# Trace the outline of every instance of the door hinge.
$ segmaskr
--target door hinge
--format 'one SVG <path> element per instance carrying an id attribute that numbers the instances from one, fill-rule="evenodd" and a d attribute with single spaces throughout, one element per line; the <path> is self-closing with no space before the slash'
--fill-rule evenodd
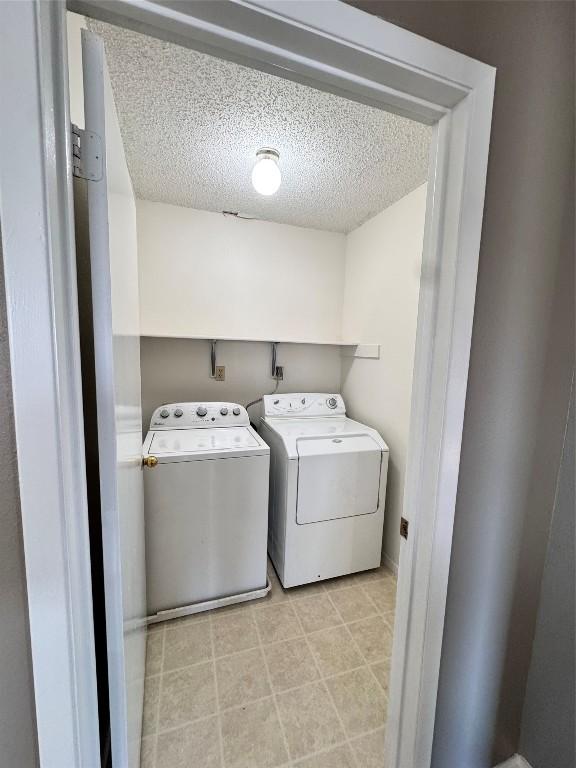
<path id="1" fill-rule="evenodd" d="M 73 173 L 73 175 L 77 177 L 93 181 L 100 181 L 103 176 L 102 142 L 99 135 L 91 131 L 81 129 L 73 123 L 71 129 Z"/>
<path id="2" fill-rule="evenodd" d="M 400 523 L 400 534 L 403 538 L 407 539 L 408 537 L 409 525 L 409 521 L 406 519 L 402 517 Z"/>

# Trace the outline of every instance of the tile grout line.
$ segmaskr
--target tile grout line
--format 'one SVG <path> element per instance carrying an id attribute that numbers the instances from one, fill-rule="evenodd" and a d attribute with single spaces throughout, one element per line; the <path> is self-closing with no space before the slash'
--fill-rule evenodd
<path id="1" fill-rule="evenodd" d="M 372 665 L 380 662 L 370 662 L 363 652 L 349 628 L 349 624 L 353 624 L 356 622 L 349 622 L 343 626 L 361 657 L 364 661 L 369 673 L 376 682 L 376 684 L 383 695 L 386 703 L 386 713 L 383 725 L 374 730 L 378 730 L 381 727 L 385 729 L 388 721 L 388 714 L 389 698 L 387 693 L 378 679 Z M 353 744 L 349 743 L 352 751 L 352 758 L 358 768 L 363 768 L 359 764 Z M 368 597 L 372 604 L 376 607 L 376 601 L 371 598 L 370 595 L 362 590 L 364 594 Z M 339 609 L 334 605 L 334 601 L 328 595 L 328 598 L 336 610 Z M 388 624 L 381 613 L 375 614 L 383 619 L 385 624 Z M 354 738 L 359 738 L 367 734 L 360 734 Z M 392 657 L 386 656 L 382 661 Z M 373 618 L 373 615 L 365 618 Z M 392 634 L 395 628 L 392 627 Z M 358 621 L 363 621 L 363 619 L 358 619 Z"/>
<path id="2" fill-rule="evenodd" d="M 354 644 L 361 656 L 364 660 L 366 665 L 370 668 L 374 664 L 381 663 L 391 658 L 391 654 L 386 654 L 383 658 L 379 658 L 371 660 L 368 659 L 360 647 L 356 639 L 350 631 L 349 628 L 350 624 L 356 624 L 365 620 L 364 618 L 345 625 L 346 628 Z M 365 617 L 366 620 L 377 617 L 382 618 L 387 626 L 392 629 L 392 634 L 394 630 L 382 615 L 383 614 L 376 614 L 376 616 Z"/>
<path id="3" fill-rule="evenodd" d="M 352 641 L 353 646 L 355 647 L 360 657 L 363 661 L 365 666 L 369 666 L 369 663 L 365 655 L 362 651 L 356 640 L 350 631 L 348 627 L 349 623 L 356 623 L 354 622 L 349 622 L 344 624 L 345 630 Z M 328 598 L 336 611 L 337 609 L 330 597 Z M 358 620 L 362 622 L 362 619 Z"/>
<path id="4" fill-rule="evenodd" d="M 355 764 L 357 763 L 352 743 L 353 742 L 363 738 L 377 733 L 386 726 L 378 726 L 378 727 L 364 732 L 353 737 L 347 737 L 343 740 L 338 742 L 333 745 L 324 748 L 293 761 L 292 765 L 296 767 L 304 761 L 320 755 L 326 754 L 335 749 L 345 746 L 349 746 L 352 752 Z M 359 766 L 359 768 L 364 768 L 364 766 Z"/>
<path id="5" fill-rule="evenodd" d="M 323 684 L 324 687 L 336 713 L 344 735 L 346 739 L 346 743 L 352 757 L 353 764 L 358 768 L 363 768 L 359 764 L 357 759 L 346 728 L 338 710 L 338 708 L 331 692 L 325 681 L 325 678 L 321 675 Z M 327 591 L 326 593 L 329 602 L 338 615 L 340 614 Z M 316 659 L 308 641 L 308 646 L 316 664 Z M 346 628 L 346 624 L 344 624 L 344 629 L 353 640 L 350 632 Z M 364 659 L 364 655 L 360 653 L 359 658 Z M 318 665 L 318 672 L 321 673 Z M 351 670 L 347 670 L 348 673 Z"/>
<path id="6" fill-rule="evenodd" d="M 282 721 L 275 691 L 273 686 L 267 659 L 258 623 L 253 616 L 253 618 L 259 643 L 259 648 L 263 659 L 266 672 L 267 680 L 271 693 L 276 714 L 282 735 L 284 746 L 288 760 L 287 766 L 292 765 L 292 758 L 288 743 L 287 737 L 285 731 Z"/>
<path id="7" fill-rule="evenodd" d="M 379 615 L 381 612 L 376 602 L 372 596 L 365 590 L 365 586 L 363 583 L 360 587 L 360 588 L 362 592 L 368 599 L 374 607 L 375 610 Z"/>
<path id="8" fill-rule="evenodd" d="M 380 613 L 375 613 L 365 617 L 346 622 L 340 618 L 338 623 L 330 626 L 308 632 L 304 631 L 302 623 L 296 612 L 295 613 L 302 632 L 290 638 L 285 638 L 268 643 L 261 642 L 264 647 L 273 647 L 293 639 L 300 639 L 305 636 L 314 636 L 333 629 L 342 628 L 346 628 L 359 654 L 366 665 L 380 663 L 390 658 L 390 653 L 379 659 L 370 660 L 366 658 L 349 629 L 351 625 L 359 624 L 374 618 L 381 618 L 391 630 L 394 627 L 386 617 L 387 616 Z M 168 669 L 162 669 L 158 672 L 146 676 L 146 679 L 157 677 L 163 674 L 177 672 L 205 664 L 210 661 L 210 657 Z M 213 650 L 214 658 L 219 661 L 235 657 L 255 648 L 259 647 L 259 643 L 257 645 L 219 655 Z M 271 609 L 289 606 L 271 606 Z M 335 675 L 327 675 L 324 677 L 328 678 Z"/>
<path id="9" fill-rule="evenodd" d="M 384 690 L 382 685 L 373 668 L 373 665 L 384 662 L 391 659 L 391 655 L 385 656 L 385 658 L 379 661 L 373 661 L 371 662 L 367 660 L 365 655 L 362 651 L 356 640 L 348 628 L 348 624 L 344 626 L 353 643 L 360 655 L 365 661 L 365 665 L 376 681 L 378 687 L 382 692 L 386 701 L 386 721 L 383 727 L 386 727 L 388 716 L 389 698 L 388 691 Z"/>
<path id="10" fill-rule="evenodd" d="M 393 626 L 388 619 L 386 614 L 376 612 L 367 616 L 349 621 L 342 619 L 338 610 L 334 605 L 331 599 L 329 599 L 339 616 L 339 623 L 330 626 L 315 630 L 306 633 L 302 628 L 302 633 L 292 638 L 285 638 L 264 644 L 266 647 L 278 645 L 284 642 L 288 639 L 293 639 L 307 635 L 315 635 L 337 627 L 348 627 L 353 624 L 357 624 L 375 618 L 382 618 L 389 628 L 393 630 Z M 145 676 L 148 678 L 158 677 L 162 674 L 180 671 L 206 663 L 210 659 L 201 659 L 201 660 L 164 670 Z M 240 655 L 251 648 L 247 648 L 219 655 L 214 651 L 214 658 L 218 660 L 225 659 Z M 288 607 L 289 603 L 285 606 L 281 605 L 268 606 L 265 610 L 272 610 L 282 607 Z M 366 661 L 367 664 L 378 663 L 378 659 L 374 661 Z M 306 600 L 310 598 L 297 598 L 298 602 Z M 365 655 L 359 651 L 363 659 Z M 175 628 L 166 628 L 172 631 Z M 300 626 L 302 627 L 302 623 L 299 619 Z"/>
<path id="11" fill-rule="evenodd" d="M 396 613 L 396 594 L 394 597 L 394 607 L 391 609 L 385 609 L 384 607 L 380 607 L 377 601 L 367 592 L 365 588 L 367 584 L 373 583 L 377 583 L 380 581 L 386 580 L 385 577 L 382 579 L 376 579 L 370 582 L 370 580 L 364 584 L 360 585 L 362 590 L 365 595 L 372 603 L 375 607 L 376 611 L 381 615 L 385 615 L 388 613 Z M 395 582 L 396 586 L 397 588 L 397 582 Z"/>
<path id="12" fill-rule="evenodd" d="M 338 748 L 349 746 L 349 740 L 346 736 L 344 739 L 335 743 L 334 744 L 314 752 L 306 755 L 293 761 L 292 765 L 297 767 L 299 765 L 303 762 L 308 760 L 328 753 L 333 750 L 340 749 Z"/>
<path id="13" fill-rule="evenodd" d="M 348 739 L 348 743 L 350 747 L 354 764 L 359 768 L 364 768 L 364 766 L 360 764 L 360 760 L 356 753 L 354 746 L 354 742 L 377 733 L 383 729 L 385 735 L 386 725 L 385 724 L 376 728 L 357 735 Z M 383 761 L 385 757 L 385 750 L 383 749 L 382 756 Z"/>
<path id="14" fill-rule="evenodd" d="M 216 702 L 216 712 L 218 733 L 220 760 L 222 768 L 225 766 L 224 757 L 224 752 L 222 728 L 222 723 L 219 692 L 217 671 L 216 666 L 216 661 L 215 644 L 213 630 L 213 616 L 210 614 L 207 618 L 208 622 L 212 657 Z"/>
<path id="15" fill-rule="evenodd" d="M 159 738 L 158 740 L 160 713 L 160 707 L 163 689 L 164 660 L 166 639 L 166 627 L 162 627 L 162 632 L 161 654 L 160 663 L 160 677 L 158 695 L 158 700 L 156 706 L 154 736 L 153 767 L 156 767 L 158 760 L 158 746 Z"/>
<path id="16" fill-rule="evenodd" d="M 300 633 L 292 637 L 269 643 L 261 641 L 259 630 L 257 631 L 258 639 L 258 644 L 227 654 L 214 657 L 214 661 L 218 661 L 230 659 L 259 648 L 267 649 L 294 640 L 304 640 L 316 635 L 335 629 L 345 629 L 350 640 L 357 651 L 361 663 L 346 670 L 328 674 L 321 674 L 318 679 L 328 680 L 350 672 L 384 662 L 390 659 L 390 654 L 375 660 L 367 660 L 349 629 L 350 624 L 359 623 L 371 618 L 381 618 L 381 614 L 376 614 L 365 619 L 356 620 L 347 624 L 340 623 L 307 633 L 301 629 Z M 213 658 L 206 658 L 199 661 L 151 675 L 147 679 L 159 677 L 163 674 L 171 674 L 204 665 L 211 662 Z M 289 687 L 279 693 L 291 691 L 308 686 L 317 680 Z M 232 705 L 232 706 L 220 708 L 221 711 L 227 711 L 242 705 Z M 186 722 L 194 722 L 206 718 L 202 716 Z M 251 701 L 261 701 L 269 695 L 254 699 Z M 295 617 L 302 628 L 302 622 L 296 613 Z M 174 726 L 163 731 L 171 730 L 181 726 Z M 211 639 L 213 645 L 213 636 Z"/>
<path id="17" fill-rule="evenodd" d="M 165 619 L 160 622 L 156 622 L 153 626 L 164 625 L 166 630 L 173 630 L 183 626 L 189 623 L 207 623 L 210 619 L 210 615 L 214 609 L 195 613 L 182 616 L 173 617 Z"/>
<path id="18" fill-rule="evenodd" d="M 336 604 L 333 599 L 331 595 L 327 595 L 334 608 L 341 617 L 344 624 L 346 626 L 376 617 L 383 616 L 377 609 L 373 600 L 361 590 L 363 589 L 361 587 L 360 590 L 365 597 L 369 600 L 372 607 L 373 612 L 361 617 L 348 620 L 345 620 L 341 612 Z M 355 586 L 350 589 L 357 589 Z M 336 590 L 341 592 L 345 590 L 343 590 Z"/>
<path id="19" fill-rule="evenodd" d="M 315 635 L 337 627 L 346 627 L 352 624 L 371 618 L 381 616 L 381 614 L 375 613 L 361 619 L 356 619 L 350 622 L 345 622 L 342 620 L 337 624 L 331 626 L 305 633 L 304 631 L 300 634 L 291 638 L 285 638 L 268 643 L 262 644 L 266 647 L 275 646 L 285 642 L 289 639 L 302 638 L 305 634 L 310 635 Z M 164 673 L 182 671 L 189 668 L 204 664 L 210 659 L 201 659 L 201 660 L 164 670 L 163 669 L 159 672 L 147 675 L 147 678 L 157 677 Z M 236 651 L 219 655 L 214 651 L 214 658 L 218 660 L 231 658 L 239 655 L 251 649 L 250 647 Z M 281 606 L 270 606 L 270 608 L 276 608 Z M 251 647 L 256 649 L 257 646 Z"/>
<path id="20" fill-rule="evenodd" d="M 267 680 L 280 726 L 285 748 L 289 759 L 287 763 L 283 763 L 277 768 L 287 768 L 313 756 L 347 744 L 351 749 L 353 762 L 357 764 L 356 755 L 351 743 L 352 738 L 348 737 L 343 722 L 325 681 L 367 666 L 371 676 L 376 682 L 379 689 L 383 690 L 381 684 L 371 664 L 379 661 L 369 662 L 361 650 L 347 625 L 378 616 L 393 630 L 387 615 L 393 611 L 378 611 L 376 602 L 373 597 L 364 590 L 362 584 L 351 584 L 332 590 L 327 590 L 324 584 L 318 594 L 296 597 L 288 595 L 286 601 L 281 601 L 277 604 L 265 606 L 259 606 L 251 605 L 247 606 L 256 631 L 258 642 L 257 648 L 261 651 L 264 660 Z M 278 701 L 278 696 L 273 687 L 267 658 L 264 651 L 265 647 L 275 646 L 287 641 L 286 639 L 276 640 L 272 643 L 264 644 L 256 618 L 258 614 L 255 608 L 277 608 L 290 605 L 301 631 L 301 635 L 289 639 L 304 641 L 312 658 L 314 665 L 319 676 L 318 680 L 302 685 L 292 686 L 281 693 L 295 690 L 321 681 L 323 689 L 328 693 L 338 720 L 341 726 L 345 741 L 334 744 L 327 748 L 307 755 L 302 758 L 291 758 L 286 735 L 280 716 Z M 308 634 L 316 634 L 338 626 L 346 626 L 346 633 L 359 654 L 359 658 L 364 660 L 362 664 L 344 672 L 323 676 L 315 657 L 312 651 Z M 328 596 L 328 601 L 340 620 L 338 624 L 308 633 L 304 631 L 304 627 L 297 608 L 298 603 L 324 595 Z M 351 590 L 360 587 L 360 593 L 367 597 L 375 610 L 375 614 L 348 622 L 344 620 L 333 599 L 332 593 L 348 589 Z M 159 694 L 155 716 L 156 729 L 154 733 L 150 734 L 155 740 L 153 753 L 154 766 L 158 759 L 158 738 L 160 734 L 177 730 L 193 722 L 200 722 L 215 715 L 208 715 L 168 729 L 159 730 L 160 706 L 163 689 L 164 666 L 166 653 L 166 642 L 168 630 L 172 631 L 177 625 L 166 622 L 164 627 L 160 631 L 162 635 L 161 665 L 160 669 Z M 223 739 L 221 713 L 236 707 L 230 707 L 223 709 L 220 705 L 220 700 L 216 668 L 216 652 L 213 628 L 218 618 L 211 613 L 190 623 L 208 623 L 209 628 L 216 699 L 216 715 L 218 719 L 220 758 L 224 768 Z M 236 656 L 252 649 L 244 649 L 223 655 L 217 660 Z M 206 663 L 205 660 L 190 665 L 186 665 L 168 671 L 175 672 Z M 378 731 L 382 726 L 354 737 L 355 740 L 370 733 Z M 248 703 L 254 703 L 270 697 L 266 695 Z M 245 615 L 246 611 L 242 609 L 237 615 Z M 371 579 L 368 583 L 380 581 L 380 579 Z M 383 695 L 388 703 L 388 695 L 383 691 Z M 230 615 L 234 615 L 235 611 L 230 611 Z M 279 583 L 278 588 L 283 589 Z"/>
<path id="21" fill-rule="evenodd" d="M 378 678 L 373 668 L 376 664 L 380 664 L 385 663 L 389 660 L 391 663 L 391 656 L 386 656 L 383 660 L 370 663 L 366 664 L 382 690 L 383 690 L 388 704 L 389 702 L 388 690 L 384 689 L 381 682 Z"/>
<path id="22" fill-rule="evenodd" d="M 366 668 L 368 666 L 364 661 L 361 664 L 347 670 L 330 675 L 318 678 L 303 684 L 290 687 L 278 692 L 276 695 L 293 692 L 316 684 L 320 682 L 331 680 L 355 671 Z M 168 733 L 201 721 L 209 719 L 216 713 L 211 713 L 184 722 L 175 726 L 171 726 L 157 732 L 160 734 Z M 239 709 L 249 704 L 259 703 L 271 698 L 275 694 L 271 693 L 264 696 L 261 696 L 241 704 L 237 704 L 229 707 L 220 708 L 219 713 L 225 713 Z M 303 640 L 305 636 L 298 636 L 289 640 Z M 248 651 L 259 650 L 259 645 L 246 650 Z M 263 649 L 270 646 L 263 645 Z M 209 663 L 205 661 L 204 664 Z"/>
<path id="23" fill-rule="evenodd" d="M 341 728 L 346 743 L 352 755 L 353 761 L 357 768 L 361 768 L 357 763 L 352 746 L 349 742 L 348 734 L 335 702 L 325 681 L 326 678 L 323 675 L 307 636 L 304 632 L 304 639 L 307 647 L 317 671 L 319 677 L 319 681 L 331 702 L 334 711 Z M 296 611 L 295 611 L 302 630 L 304 630 L 304 627 Z M 327 598 L 335 611 L 335 607 L 329 597 Z M 323 593 L 327 594 L 326 589 Z M 335 612 L 339 615 L 338 611 Z"/>
<path id="24" fill-rule="evenodd" d="M 178 724 L 179 725 L 171 726 L 158 732 L 158 736 L 162 736 L 168 734 L 187 728 L 192 725 L 197 725 L 214 718 L 219 713 L 213 712 L 212 713 L 195 718 L 191 720 L 187 720 Z"/>
<path id="25" fill-rule="evenodd" d="M 291 762 L 300 762 L 323 752 L 341 746 L 377 732 L 386 726 L 380 725 L 378 727 L 364 731 L 354 736 L 350 737 L 345 736 L 345 739 L 330 746 L 296 759 Z M 191 725 L 197 725 L 214 718 L 217 714 L 211 713 L 169 728 L 159 732 L 159 735 L 169 734 L 188 727 Z M 245 703 L 222 711 L 225 712 L 241 709 L 249 705 L 263 702 L 273 698 L 272 694 Z M 303 687 L 306 687 L 323 682 L 325 680 L 316 680 L 296 688 L 292 688 L 287 691 L 293 691 Z M 289 764 L 291 761 L 286 762 L 272 768 L 281 768 Z M 360 669 L 364 667 L 358 667 L 354 669 Z M 285 691 L 280 692 L 282 695 Z"/>

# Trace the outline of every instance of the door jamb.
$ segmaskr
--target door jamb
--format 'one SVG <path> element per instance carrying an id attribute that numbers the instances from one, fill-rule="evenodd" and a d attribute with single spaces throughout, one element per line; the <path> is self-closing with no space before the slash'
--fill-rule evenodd
<path id="1" fill-rule="evenodd" d="M 70 0 L 69 9 L 144 32 L 434 124 L 433 150 L 429 179 L 404 515 L 410 522 L 410 538 L 401 544 L 398 608 L 393 653 L 390 715 L 386 749 L 390 767 L 430 765 L 458 474 L 495 77 L 495 69 L 343 4 L 300 0 L 232 0 L 216 3 L 154 2 L 150 0 Z M 82 439 L 82 413 L 70 187 L 71 165 L 68 131 L 64 2 L 27 1 L 0 6 L 15 28 L 15 16 L 34 36 L 27 39 L 33 63 L 23 67 L 14 47 L 10 81 L 0 74 L 0 93 L 6 106 L 0 151 L 0 211 L 5 239 L 4 254 L 16 430 L 38 730 L 41 766 L 92 766 L 97 728 L 92 631 L 84 623 L 91 606 Z M 23 174 L 31 189 L 26 201 L 21 169 L 7 153 L 6 137 L 20 140 L 38 164 Z M 28 119 L 18 125 L 11 109 L 23 98 L 32 101 Z M 38 462 L 38 434 L 54 451 L 45 470 Z M 70 671 L 53 690 L 53 666 Z M 47 635 L 47 607 L 50 603 L 58 620 Z M 41 424 L 30 402 L 44 403 Z M 62 659 L 59 665 L 46 658 L 54 652 Z M 51 591 L 48 603 L 44 581 L 50 578 Z M 30 309 L 34 322 L 24 317 L 23 307 Z M 52 536 L 37 536 L 39 530 L 51 530 Z M 22 27 L 13 36 L 21 43 Z M 37 266 L 32 276 L 26 262 Z M 20 13 L 5 7 L 20 6 Z"/>
<path id="2" fill-rule="evenodd" d="M 71 166 L 71 145 L 69 138 L 68 73 L 66 57 L 59 52 L 66 49 L 65 7 L 62 3 L 28 2 L 0 3 L 0 102 L 4 105 L 0 119 L 0 209 L 14 413 L 39 762 L 42 768 L 97 768 L 100 764 L 98 714 L 86 489 Z"/>

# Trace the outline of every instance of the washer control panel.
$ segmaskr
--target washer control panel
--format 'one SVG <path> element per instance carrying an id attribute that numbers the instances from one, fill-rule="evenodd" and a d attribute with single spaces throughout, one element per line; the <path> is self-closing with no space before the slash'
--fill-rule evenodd
<path id="1" fill-rule="evenodd" d="M 264 395 L 264 415 L 268 417 L 285 417 L 298 418 L 332 416 L 344 416 L 346 411 L 343 399 L 340 394 L 320 393 L 294 393 L 290 394 Z"/>
<path id="2" fill-rule="evenodd" d="M 150 430 L 171 429 L 187 429 L 213 427 L 249 426 L 250 422 L 246 409 L 237 403 L 221 402 L 190 402 L 188 403 L 180 403 L 166 404 L 159 407 L 153 413 L 150 425 Z"/>

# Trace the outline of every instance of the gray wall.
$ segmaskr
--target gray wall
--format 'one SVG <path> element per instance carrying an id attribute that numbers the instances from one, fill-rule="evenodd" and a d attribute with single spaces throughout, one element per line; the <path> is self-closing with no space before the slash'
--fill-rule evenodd
<path id="1" fill-rule="evenodd" d="M 31 658 L 21 523 L 16 450 L 12 415 L 12 398 L 1 241 L 0 235 L 0 455 L 0 591 L 0 764 L 17 768 L 31 768 L 38 764 Z"/>
<path id="2" fill-rule="evenodd" d="M 273 390 L 276 382 L 271 377 L 271 344 L 262 342 L 217 342 L 217 364 L 226 366 L 226 381 L 218 382 L 210 378 L 210 342 L 202 340 L 141 337 L 141 352 L 143 431 L 147 431 L 153 410 L 160 405 L 168 402 L 209 400 L 238 401 L 244 405 Z M 277 364 L 284 366 L 284 380 L 279 384 L 278 392 L 308 391 L 339 392 L 341 368 L 340 348 L 335 346 L 288 344 L 279 344 Z"/>
<path id="3" fill-rule="evenodd" d="M 419 34 L 498 67 L 498 71 L 461 466 L 436 725 L 433 764 L 438 768 L 484 768 L 511 755 L 518 747 L 522 709 L 560 454 L 573 358 L 574 241 L 573 237 L 574 5 L 556 2 L 390 2 L 375 0 L 353 4 Z"/>
<path id="4" fill-rule="evenodd" d="M 522 720 L 520 751 L 534 768 L 572 768 L 576 765 L 575 734 L 576 715 L 575 710 L 575 580 L 574 545 L 576 532 L 574 475 L 575 459 L 575 437 L 574 392 L 572 392 L 566 435 L 544 570 L 538 615 Z"/>

